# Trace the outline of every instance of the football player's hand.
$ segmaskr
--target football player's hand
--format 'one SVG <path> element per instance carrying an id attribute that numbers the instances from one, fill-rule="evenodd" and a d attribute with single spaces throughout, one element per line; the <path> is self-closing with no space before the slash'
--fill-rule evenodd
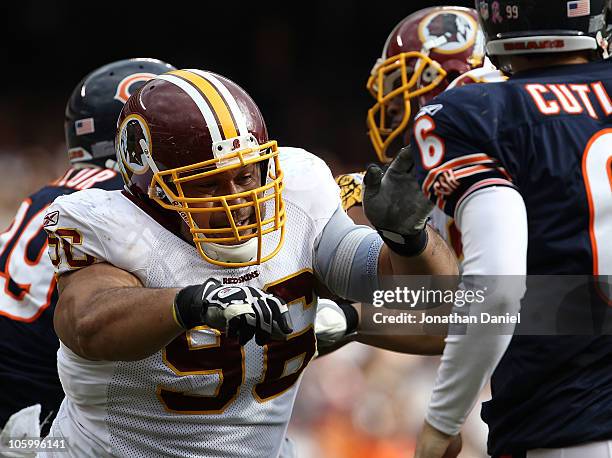
<path id="1" fill-rule="evenodd" d="M 339 348 L 345 344 L 351 342 L 356 336 L 356 330 L 359 320 L 357 312 L 353 306 L 347 303 L 342 303 L 338 304 L 332 300 L 319 298 L 315 321 L 315 331 L 319 356 L 326 354 Z"/>
<path id="2" fill-rule="evenodd" d="M 188 286 L 179 291 L 175 298 L 174 311 L 177 323 L 187 330 L 199 325 L 206 325 L 237 337 L 241 345 L 245 344 L 255 336 L 256 343 L 263 346 L 272 339 L 283 339 L 293 332 L 292 325 L 287 305 L 283 300 L 258 288 L 247 286 L 223 286 L 218 280 L 210 279 L 201 285 Z"/>
<path id="3" fill-rule="evenodd" d="M 461 435 L 450 436 L 438 430 L 425 421 L 422 429 L 418 437 L 415 455 L 415 458 L 457 458 L 462 448 L 462 442 Z"/>
<path id="4" fill-rule="evenodd" d="M 388 239 L 399 244 L 405 243 L 405 239 L 413 238 L 424 232 L 428 216 L 433 207 L 432 203 L 426 198 L 420 187 L 417 179 L 413 154 L 409 147 L 403 147 L 385 172 L 380 166 L 373 164 L 368 167 L 364 180 L 365 192 L 364 190 L 363 205 L 366 216 L 384 239 Z"/>

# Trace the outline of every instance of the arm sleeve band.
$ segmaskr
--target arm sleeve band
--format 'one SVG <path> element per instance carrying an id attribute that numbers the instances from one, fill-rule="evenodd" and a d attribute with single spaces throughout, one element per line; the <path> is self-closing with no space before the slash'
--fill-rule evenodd
<path id="1" fill-rule="evenodd" d="M 351 220 L 340 206 L 333 215 L 315 242 L 313 258 L 314 268 L 317 277 L 337 296 L 357 302 L 371 303 L 374 290 L 378 289 L 378 260 L 383 242 L 375 230 L 366 226 L 358 226 Z"/>

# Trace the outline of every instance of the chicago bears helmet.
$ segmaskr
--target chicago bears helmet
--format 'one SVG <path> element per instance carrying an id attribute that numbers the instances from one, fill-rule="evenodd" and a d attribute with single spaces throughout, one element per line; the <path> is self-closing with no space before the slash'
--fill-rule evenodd
<path id="1" fill-rule="evenodd" d="M 591 50 L 596 58 L 608 57 L 608 23 L 610 11 L 610 0 L 555 0 L 541 1 L 519 0 L 476 0 L 476 7 L 487 41 L 486 50 L 491 59 L 507 72 L 511 70 L 506 56 L 521 54 L 554 53 Z"/>
<path id="2" fill-rule="evenodd" d="M 382 55 L 374 65 L 366 88 L 377 102 L 369 109 L 367 117 L 368 133 L 380 162 L 388 162 L 391 158 L 385 153 L 394 139 L 407 130 L 414 111 L 443 91 L 458 76 L 472 69 L 482 66 L 484 58 L 484 37 L 478 23 L 476 11 L 468 8 L 456 7 L 432 7 L 417 11 L 405 18 L 396 26 L 388 37 L 384 46 Z M 394 120 L 390 112 L 391 103 L 401 99 L 401 120 Z"/>
<path id="3" fill-rule="evenodd" d="M 74 89 L 66 105 L 64 128 L 70 163 L 86 162 L 104 166 L 107 160 L 115 157 L 114 141 L 117 119 L 124 104 L 132 93 L 152 77 L 175 69 L 172 65 L 156 59 L 142 58 L 136 58 L 116 61 L 103 66 L 89 73 Z"/>
<path id="4" fill-rule="evenodd" d="M 119 117 L 116 144 L 117 161 L 127 188 L 133 196 L 157 209 L 163 209 L 187 224 L 200 255 L 209 262 L 226 267 L 241 267 L 265 262 L 278 253 L 284 240 L 285 208 L 281 195 L 283 187 L 283 174 L 279 164 L 277 143 L 268 139 L 266 125 L 258 107 L 249 95 L 234 82 L 220 75 L 205 71 L 192 69 L 173 71 L 159 76 L 149 81 L 129 98 Z M 248 191 L 223 194 L 209 193 L 196 194 L 185 190 L 203 179 L 209 180 L 216 175 L 252 165 L 261 171 L 261 182 L 252 183 Z M 207 217 L 224 221 L 216 227 L 199 227 L 196 220 Z"/>

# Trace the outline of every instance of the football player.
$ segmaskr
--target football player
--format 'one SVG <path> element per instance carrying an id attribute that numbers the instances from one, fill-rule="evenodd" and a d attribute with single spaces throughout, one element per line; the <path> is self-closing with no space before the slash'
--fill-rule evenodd
<path id="1" fill-rule="evenodd" d="M 367 83 L 367 89 L 376 102 L 368 111 L 367 118 L 368 134 L 380 162 L 389 163 L 397 151 L 409 141 L 410 126 L 418 109 L 444 91 L 456 78 L 474 69 L 483 67 L 484 61 L 484 36 L 478 23 L 476 10 L 453 6 L 442 6 L 422 9 L 411 14 L 398 23 L 389 35 L 384 45 L 381 57 L 377 59 Z M 396 139 L 398 148 L 391 147 Z"/>
<path id="2" fill-rule="evenodd" d="M 57 296 L 53 266 L 46 254 L 46 235 L 43 229 L 45 210 L 56 197 L 89 188 L 116 189 L 123 187 L 122 179 L 114 167 L 114 137 L 117 117 L 124 103 L 132 92 L 153 76 L 173 69 L 170 65 L 154 59 L 131 59 L 114 62 L 101 67 L 87 75 L 74 89 L 66 105 L 65 134 L 71 167 L 60 178 L 31 195 L 23 201 L 9 229 L 0 235 L 0 259 L 4 286 L 0 297 L 0 427 L 10 422 L 4 430 L 3 437 L 16 437 L 24 427 L 32 437 L 40 437 L 39 423 L 44 422 L 41 434 L 46 434 L 64 396 L 57 373 L 56 354 L 59 344 L 52 323 Z"/>
<path id="3" fill-rule="evenodd" d="M 400 147 L 408 144 L 412 121 L 420 107 L 445 90 L 455 87 L 478 82 L 504 81 L 506 77 L 486 61 L 484 54 L 484 36 L 478 22 L 477 12 L 473 9 L 452 6 L 426 8 L 412 13 L 397 24 L 389 35 L 383 47 L 382 56 L 376 60 L 367 83 L 367 89 L 376 102 L 368 111 L 367 118 L 368 134 L 380 163 L 388 164 Z M 358 319 L 354 316 L 360 309 L 360 305 L 326 303 L 317 315 L 316 326 L 319 347 L 329 351 L 353 340 L 365 343 L 383 344 L 382 336 L 372 336 L 354 331 L 358 326 Z M 340 189 L 343 206 L 354 221 L 365 224 L 370 224 L 363 214 L 363 173 L 351 173 L 336 177 Z M 461 257 L 461 242 L 452 218 L 446 216 L 442 210 L 434 208 L 431 214 L 431 223 L 453 248 L 457 257 Z M 410 336 L 388 336 L 385 341 L 385 348 L 398 351 L 405 349 Z M 433 353 L 442 348 L 442 344 L 429 347 Z M 417 341 L 424 345 L 425 339 L 421 337 Z"/>
<path id="4" fill-rule="evenodd" d="M 325 162 L 302 149 L 279 147 L 268 136 L 264 120 L 252 97 L 230 79 L 202 70 L 178 70 L 153 78 L 127 100 L 119 119 L 116 141 L 117 160 L 127 189 L 113 192 L 91 189 L 57 199 L 46 214 L 50 258 L 57 269 L 59 294 L 54 323 L 61 341 L 57 362 L 66 396 L 49 434 L 69 439 L 72 456 L 232 456 L 259 457 L 292 456 L 292 449 L 284 437 L 301 374 L 317 350 L 313 325 L 317 302 L 317 282 L 337 296 L 369 302 L 382 274 L 457 274 L 456 262 L 443 241 L 425 223 L 431 205 L 420 192 L 417 198 L 399 199 L 393 209 L 382 208 L 378 216 L 386 225 L 381 237 L 372 229 L 354 225 L 340 206 L 339 190 Z M 369 192 L 373 208 L 392 197 L 395 174 L 405 176 L 400 163 Z"/>
<path id="5" fill-rule="evenodd" d="M 607 0 L 592 0 L 535 2 L 524 0 L 479 0 L 475 3 L 486 35 L 488 56 L 504 71 L 512 75 L 507 82 L 467 86 L 442 94 L 415 117 L 411 144 L 422 189 L 431 200 L 457 222 L 464 250 L 463 275 L 571 274 L 601 276 L 612 274 L 612 134 L 612 79 L 609 64 L 606 18 L 610 11 Z M 489 426 L 488 452 L 495 457 L 609 457 L 612 444 L 610 377 L 609 362 L 612 357 L 612 339 L 608 336 L 585 335 L 581 336 L 483 336 L 449 335 L 416 454 L 418 458 L 442 457 L 451 436 L 455 435 L 476 400 L 476 396 L 491 374 L 492 400 L 483 405 L 482 417 Z M 610 303 L 609 291 L 593 287 L 581 308 L 602 312 Z M 497 297 L 499 309 L 514 310 L 525 288 Z"/>
<path id="6" fill-rule="evenodd" d="M 493 67 L 484 54 L 484 38 L 475 9 L 449 6 L 427 8 L 415 12 L 404 19 L 390 33 L 383 48 L 383 53 L 374 66 L 366 87 L 376 102 L 368 111 L 367 118 L 368 134 L 380 163 L 389 163 L 402 146 L 409 144 L 411 128 L 415 116 L 419 109 L 445 90 L 475 82 L 503 81 L 507 78 Z M 453 247 L 457 256 L 461 257 L 460 241 L 454 222 L 435 207 L 431 215 L 431 223 Z"/>

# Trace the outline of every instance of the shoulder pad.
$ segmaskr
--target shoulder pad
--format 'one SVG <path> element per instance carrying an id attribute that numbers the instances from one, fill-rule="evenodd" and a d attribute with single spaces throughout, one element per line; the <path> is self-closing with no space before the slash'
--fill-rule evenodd
<path id="1" fill-rule="evenodd" d="M 496 69 L 485 68 L 483 67 L 466 72 L 451 82 L 446 90 L 449 90 L 454 88 L 477 83 L 495 83 L 507 81 L 508 77 L 504 73 Z"/>
<path id="2" fill-rule="evenodd" d="M 280 147 L 279 162 L 284 174 L 284 184 L 283 199 L 299 207 L 315 221 L 324 221 L 329 219 L 341 204 L 340 191 L 327 164 L 320 158 L 301 148 Z"/>

